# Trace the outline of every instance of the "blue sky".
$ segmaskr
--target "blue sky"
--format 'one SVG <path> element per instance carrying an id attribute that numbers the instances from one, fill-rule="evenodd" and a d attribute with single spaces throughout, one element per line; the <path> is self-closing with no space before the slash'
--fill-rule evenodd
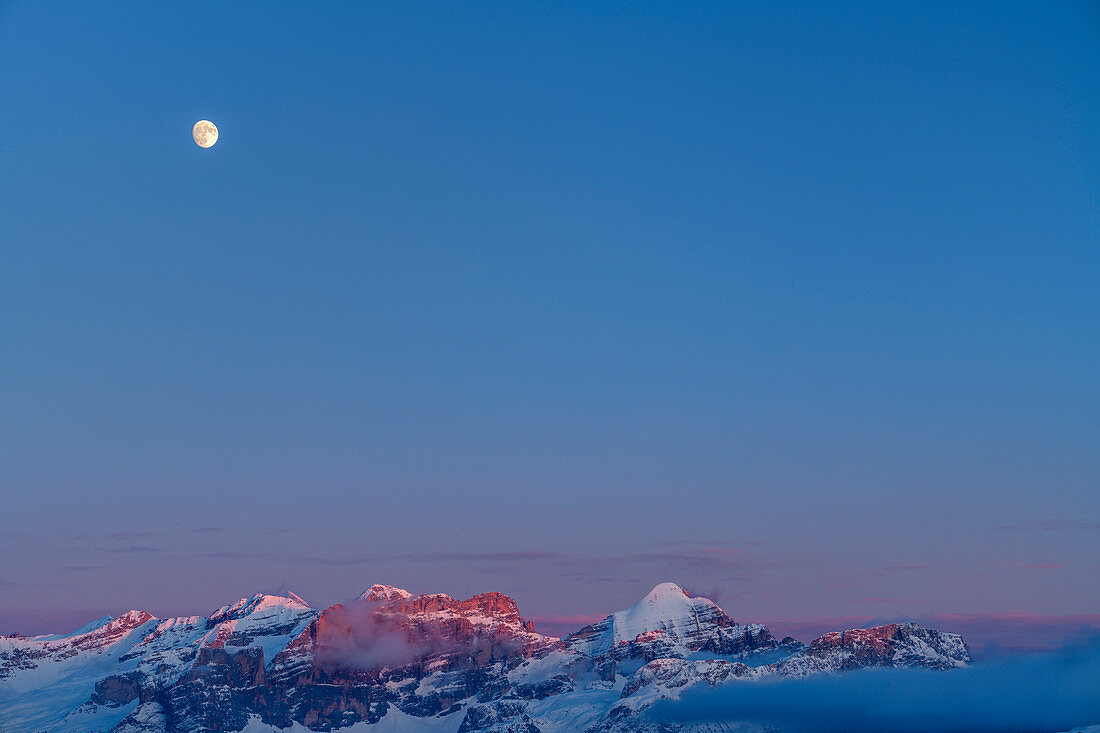
<path id="1" fill-rule="evenodd" d="M 6 510 L 0 520 L 0 619 L 53 608 L 199 613 L 246 593 L 288 585 L 316 604 L 340 600 L 377 581 L 457 595 L 501 589 L 536 614 L 596 613 L 629 604 L 664 579 L 718 597 L 736 618 L 999 612 L 1075 614 L 1098 609 L 1100 553 L 1100 290 L 1100 12 L 1093 3 L 749 4 L 387 4 L 6 2 L 0 8 L 8 132 L 0 141 L 0 473 Z M 191 124 L 206 117 L 222 130 L 217 147 L 202 151 L 190 141 Z"/>

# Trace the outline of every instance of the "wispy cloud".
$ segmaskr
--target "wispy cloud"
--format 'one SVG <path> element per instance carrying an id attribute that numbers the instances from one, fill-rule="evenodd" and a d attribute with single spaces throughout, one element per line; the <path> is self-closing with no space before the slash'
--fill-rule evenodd
<path id="1" fill-rule="evenodd" d="M 111 566 L 99 564 L 101 565 L 70 565 L 62 566 L 62 570 L 66 572 L 77 573 L 90 572 L 107 568 Z"/>
<path id="2" fill-rule="evenodd" d="M 961 633 L 974 650 L 982 654 L 992 654 L 1000 650 L 1038 650 L 1055 648 L 1071 640 L 1100 634 L 1100 613 L 1057 615 L 1005 612 L 1006 613 L 933 614 L 917 618 L 927 625 Z"/>
<path id="3" fill-rule="evenodd" d="M 250 559 L 255 556 L 251 553 L 235 551 L 221 551 L 217 552 L 203 553 L 200 556 L 211 559 L 234 560 L 245 560 Z"/>
<path id="4" fill-rule="evenodd" d="M 307 565 L 330 566 L 351 566 L 365 564 L 385 559 L 375 555 L 337 556 L 291 555 L 282 557 L 286 562 Z M 267 557 L 277 558 L 278 556 L 267 555 Z"/>
<path id="5" fill-rule="evenodd" d="M 557 576 L 576 580 L 634 582 L 642 569 L 646 571 L 643 575 L 673 577 L 689 572 L 708 573 L 719 580 L 745 580 L 748 572 L 780 566 L 780 561 L 756 555 L 748 550 L 717 546 L 707 546 L 675 552 L 648 552 L 606 556 L 575 554 L 542 550 L 516 550 L 512 551 L 334 555 L 292 554 L 251 550 L 201 553 L 201 557 L 229 560 L 264 559 L 291 564 L 327 566 L 351 566 L 382 562 L 411 562 L 433 564 L 465 563 L 484 565 L 487 573 L 496 566 L 511 566 L 518 570 L 535 563 Z"/>
<path id="6" fill-rule="evenodd" d="M 649 546 L 656 549 L 663 548 L 694 548 L 712 546 L 720 546 L 729 547 L 730 545 L 728 541 L 716 539 L 686 539 L 682 540 L 663 541 L 650 544 Z M 759 545 L 776 544 L 775 540 L 752 540 L 738 543 L 745 545 Z"/>
<path id="7" fill-rule="evenodd" d="M 456 552 L 413 554 L 397 556 L 401 559 L 407 559 L 428 562 L 501 562 L 526 561 L 563 560 L 570 559 L 570 556 L 557 552 L 535 551 L 513 551 L 509 552 L 473 553 L 460 553 Z"/>
<path id="8" fill-rule="evenodd" d="M 989 528 L 996 531 L 1019 532 L 1056 532 L 1077 531 L 1100 530 L 1100 521 L 1076 519 L 1063 519 L 1061 520 L 1049 520 L 1031 523 L 1011 524 L 999 525 Z"/>
<path id="9" fill-rule="evenodd" d="M 880 567 L 870 572 L 870 574 L 879 577 L 885 577 L 901 573 L 906 573 L 918 571 L 928 571 L 935 570 L 936 566 L 929 564 L 889 564 Z"/>
<path id="10" fill-rule="evenodd" d="M 147 554 L 164 552 L 163 548 L 143 545 L 130 545 L 104 549 L 105 552 L 121 554 Z"/>

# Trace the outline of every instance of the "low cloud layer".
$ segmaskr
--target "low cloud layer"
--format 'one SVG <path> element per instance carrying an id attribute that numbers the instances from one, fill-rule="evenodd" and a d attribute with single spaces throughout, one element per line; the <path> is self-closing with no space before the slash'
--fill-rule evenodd
<path id="1" fill-rule="evenodd" d="M 878 733 L 885 730 L 895 733 L 1051 733 L 1100 722 L 1100 638 L 1089 643 L 1049 653 L 1006 657 L 950 672 L 919 670 L 869 670 L 805 679 L 730 684 L 712 688 L 704 686 L 686 693 L 678 703 L 659 702 L 650 713 L 660 720 L 683 722 L 757 723 L 774 726 L 782 733 Z"/>

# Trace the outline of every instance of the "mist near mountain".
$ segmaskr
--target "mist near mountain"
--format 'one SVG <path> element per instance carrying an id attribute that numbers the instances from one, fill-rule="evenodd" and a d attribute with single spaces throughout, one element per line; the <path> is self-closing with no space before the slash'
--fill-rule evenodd
<path id="1" fill-rule="evenodd" d="M 330 608 L 329 613 L 340 632 L 320 634 L 317 640 L 315 655 L 317 666 L 324 669 L 368 670 L 391 665 L 395 666 L 407 664 L 430 652 L 432 648 L 431 639 L 413 640 L 377 615 L 379 603 L 358 600 Z"/>
<path id="2" fill-rule="evenodd" d="M 1100 716 L 1100 635 L 1083 644 L 1064 647 L 1054 652 L 1007 656 L 948 673 L 919 669 L 865 669 L 834 676 L 765 680 L 749 685 L 698 686 L 684 694 L 678 701 L 660 701 L 647 712 L 655 721 L 680 723 L 697 722 L 753 723 L 776 726 L 785 733 L 878 733 L 887 730 L 897 733 L 1053 733 L 1097 722 Z"/>

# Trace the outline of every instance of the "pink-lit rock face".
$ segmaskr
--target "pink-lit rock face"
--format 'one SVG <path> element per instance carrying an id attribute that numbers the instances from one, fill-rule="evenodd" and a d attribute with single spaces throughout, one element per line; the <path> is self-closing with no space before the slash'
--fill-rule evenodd
<path id="1" fill-rule="evenodd" d="M 109 622 L 103 626 L 72 638 L 69 643 L 72 649 L 87 650 L 110 646 L 117 643 L 136 629 L 141 627 L 154 618 L 151 614 L 145 611 L 131 610 L 122 616 Z"/>
<path id="2" fill-rule="evenodd" d="M 155 620 L 152 615 L 144 611 L 131 610 L 119 618 L 106 617 L 93 622 L 70 634 L 32 637 L 8 637 L 0 640 L 0 680 L 13 676 L 19 670 L 35 669 L 44 664 L 56 664 L 69 659 L 75 660 L 100 657 L 109 657 L 126 649 L 147 633 Z"/>
<path id="3" fill-rule="evenodd" d="M 300 724 L 315 730 L 335 730 L 360 722 L 372 724 L 394 715 L 406 728 L 420 721 L 448 721 L 446 730 L 566 732 L 579 720 L 590 733 L 637 730 L 642 712 L 660 699 L 675 699 L 692 686 L 737 684 L 768 677 L 797 677 L 873 666 L 948 669 L 968 664 L 970 655 L 960 637 L 907 623 L 825 634 L 806 647 L 789 638 L 779 643 L 762 624 L 739 625 L 710 599 L 692 597 L 677 585 L 664 582 L 636 604 L 561 639 L 539 634 L 508 595 L 487 592 L 462 601 L 443 594 L 413 594 L 392 586 L 374 585 L 355 601 L 317 611 L 296 595 L 255 595 L 217 609 L 211 615 L 160 620 L 137 610 L 116 619 L 104 618 L 66 636 L 0 637 L 0 721 L 16 721 L 27 729 L 110 730 L 116 733 L 277 730 Z M 106 729 L 79 722 L 114 720 Z"/>
<path id="4" fill-rule="evenodd" d="M 512 636 L 534 645 L 550 643 L 551 638 L 536 634 L 533 623 L 522 618 L 515 601 L 505 594 L 493 592 L 485 593 L 460 601 L 443 594 L 413 595 L 401 589 L 375 585 L 360 597 L 363 602 L 370 605 L 370 613 L 377 619 L 389 619 L 392 623 L 410 630 L 411 638 L 442 633 L 460 640 L 485 633 Z"/>
<path id="5" fill-rule="evenodd" d="M 439 671 L 470 664 L 479 665 L 524 658 L 562 646 L 559 639 L 538 634 L 531 623 L 522 618 L 514 601 L 501 593 L 486 593 L 461 601 L 442 594 L 412 595 L 398 589 L 380 590 L 377 585 L 357 602 L 334 606 L 321 613 L 300 636 L 291 642 L 283 656 L 275 660 L 277 667 L 300 671 L 306 662 L 330 676 L 351 675 L 377 675 L 383 668 L 416 665 Z"/>
<path id="6" fill-rule="evenodd" d="M 827 633 L 816 639 L 800 654 L 783 661 L 779 669 L 788 676 L 803 676 L 825 671 L 840 671 L 870 667 L 914 667 L 936 669 L 951 669 L 965 666 L 973 662 L 969 650 L 959 635 L 924 628 L 914 622 Z"/>

